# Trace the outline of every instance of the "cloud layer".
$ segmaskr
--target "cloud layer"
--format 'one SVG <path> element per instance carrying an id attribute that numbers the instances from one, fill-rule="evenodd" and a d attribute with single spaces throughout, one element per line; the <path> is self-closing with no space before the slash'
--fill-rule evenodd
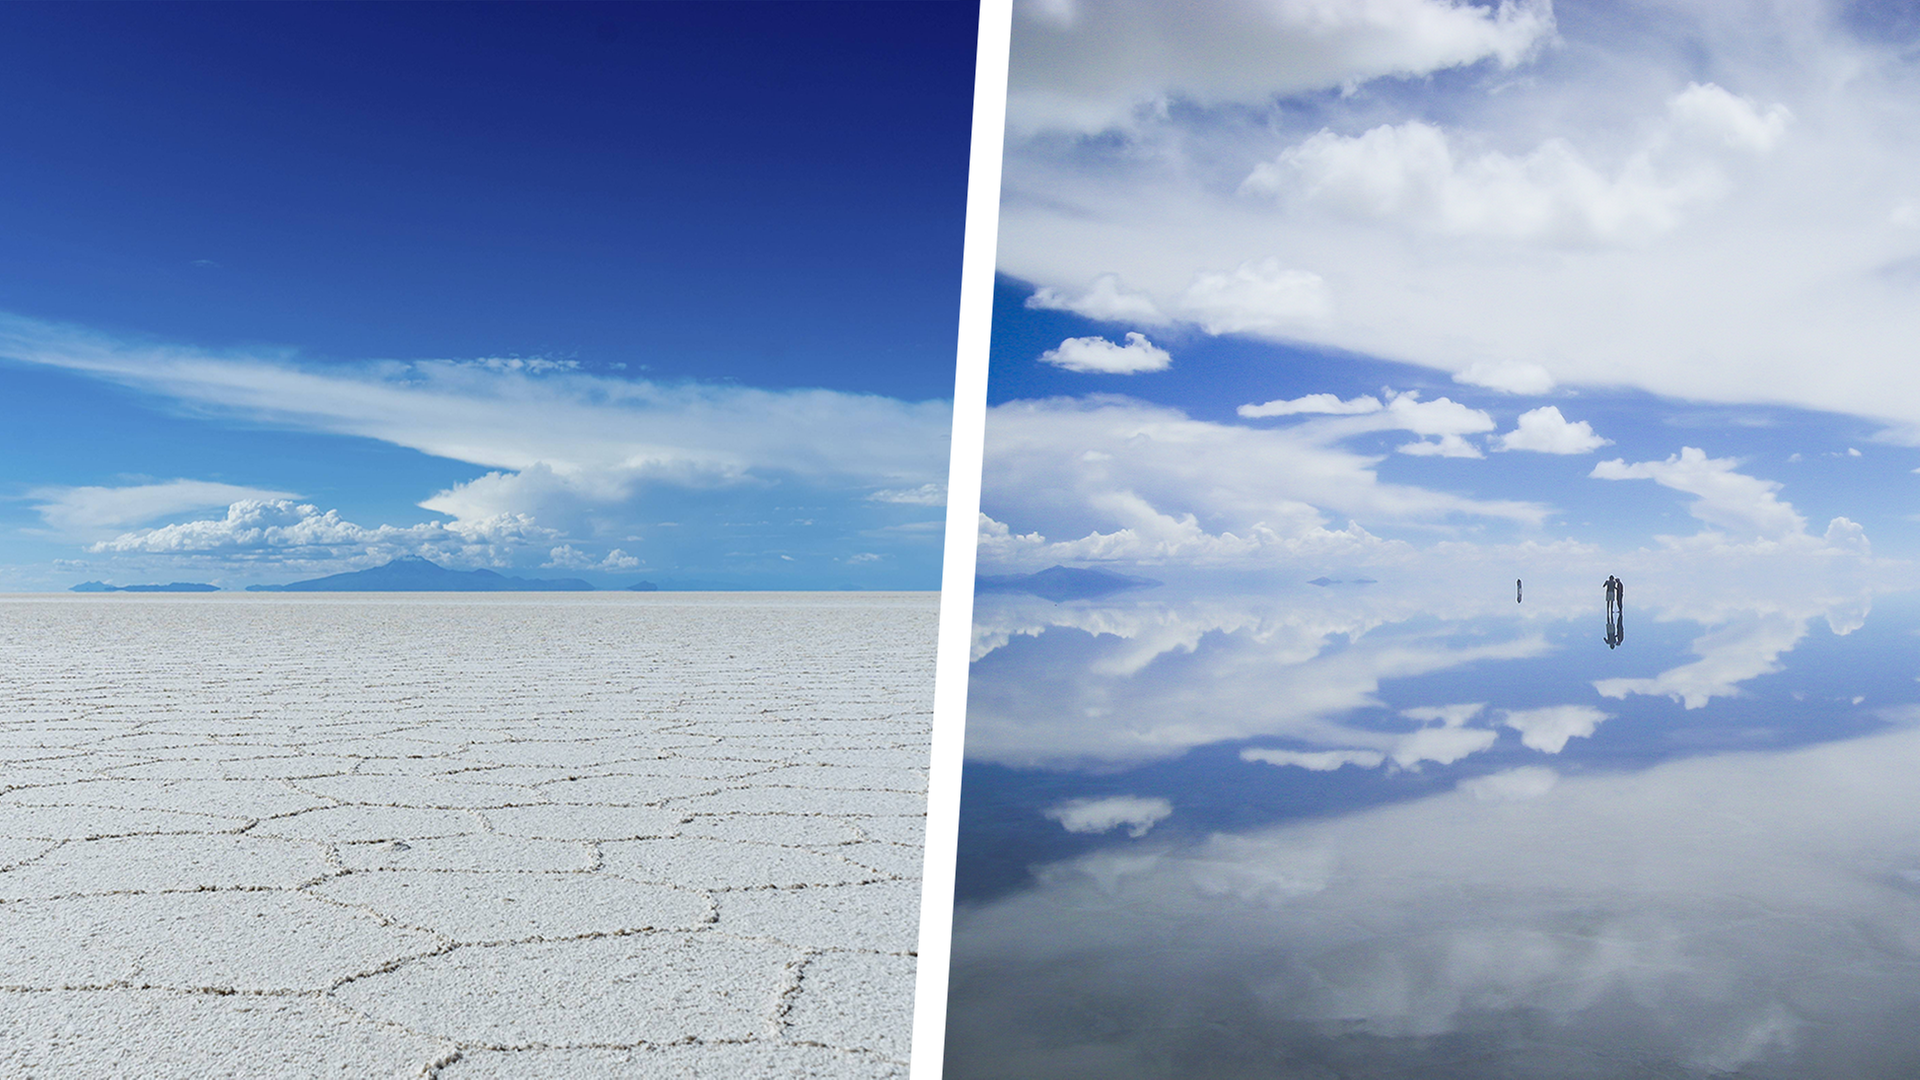
<path id="1" fill-rule="evenodd" d="M 1545 4 L 1466 5 L 1410 0 L 1256 4 L 1034 3 L 1017 16 L 999 268 L 1040 288 L 1047 303 L 1126 326 L 1186 324 L 1202 331 L 1321 345 L 1457 373 L 1463 381 L 1531 395 L 1564 385 L 1631 386 L 1675 398 L 1811 406 L 1911 428 L 1920 424 L 1920 373 L 1908 361 L 1908 343 L 1920 337 L 1920 306 L 1913 303 L 1920 150 L 1907 135 L 1920 115 L 1920 61 L 1883 32 L 1863 33 L 1858 4 L 1608 5 L 1557 21 Z"/>

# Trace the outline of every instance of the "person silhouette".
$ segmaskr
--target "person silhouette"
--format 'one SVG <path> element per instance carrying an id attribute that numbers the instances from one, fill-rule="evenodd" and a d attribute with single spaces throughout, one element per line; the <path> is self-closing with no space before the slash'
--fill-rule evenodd
<path id="1" fill-rule="evenodd" d="M 1603 586 L 1606 609 L 1606 620 L 1607 624 L 1605 640 L 1610 649 L 1618 647 L 1624 641 L 1623 595 L 1623 585 L 1617 577 L 1609 575 Z"/>
<path id="2" fill-rule="evenodd" d="M 1522 583 L 1520 579 L 1516 579 L 1516 604 L 1522 601 Z"/>

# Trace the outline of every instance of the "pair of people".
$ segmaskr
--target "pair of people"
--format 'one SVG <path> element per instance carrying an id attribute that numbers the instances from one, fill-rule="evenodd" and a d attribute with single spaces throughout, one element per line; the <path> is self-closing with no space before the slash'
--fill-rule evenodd
<path id="1" fill-rule="evenodd" d="M 1605 595 L 1607 618 L 1607 631 L 1605 639 L 1610 648 L 1618 647 L 1624 640 L 1623 601 L 1623 585 L 1617 577 L 1609 575 L 1603 586 Z"/>

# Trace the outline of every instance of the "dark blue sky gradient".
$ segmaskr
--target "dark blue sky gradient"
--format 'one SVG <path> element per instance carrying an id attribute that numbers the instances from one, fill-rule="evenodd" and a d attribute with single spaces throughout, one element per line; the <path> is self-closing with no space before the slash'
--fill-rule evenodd
<path id="1" fill-rule="evenodd" d="M 578 5 L 7 4 L 0 8 L 0 307 L 22 315 L 207 347 L 284 344 L 311 360 L 539 354 L 654 376 L 859 390 L 918 400 L 951 397 L 977 7 L 973 2 Z"/>

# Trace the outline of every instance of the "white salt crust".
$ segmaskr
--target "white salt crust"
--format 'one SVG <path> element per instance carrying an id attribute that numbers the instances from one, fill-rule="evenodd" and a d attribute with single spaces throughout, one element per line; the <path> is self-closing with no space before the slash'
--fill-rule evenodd
<path id="1" fill-rule="evenodd" d="M 0 998 L 0 1075 L 190 1077 L 905 1077 L 910 1027 L 937 605 L 934 594 L 705 594 L 185 596 L 0 596 Z"/>

